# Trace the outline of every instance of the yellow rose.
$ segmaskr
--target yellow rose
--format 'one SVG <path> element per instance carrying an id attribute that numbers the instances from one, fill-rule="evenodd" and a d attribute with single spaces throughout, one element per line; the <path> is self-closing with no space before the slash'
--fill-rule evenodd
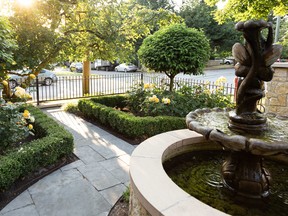
<path id="1" fill-rule="evenodd" d="M 149 102 L 153 102 L 158 103 L 159 101 L 159 100 L 156 95 L 152 95 L 154 96 L 148 98 Z"/>
<path id="2" fill-rule="evenodd" d="M 26 119 L 30 118 L 30 112 L 27 110 L 26 109 L 23 113 L 23 117 Z"/>
<path id="3" fill-rule="evenodd" d="M 37 77 L 33 74 L 31 74 L 29 75 L 30 79 L 35 79 Z"/>
<path id="4" fill-rule="evenodd" d="M 169 98 L 163 98 L 162 101 L 162 103 L 166 104 L 170 104 L 170 102 L 171 102 Z"/>
<path id="5" fill-rule="evenodd" d="M 2 80 L 2 84 L 5 86 L 8 86 L 8 82 L 5 80 L 3 82 Z"/>
<path id="6" fill-rule="evenodd" d="M 149 83 L 145 83 L 147 84 L 144 84 L 144 89 L 146 89 L 150 88 L 150 84 Z"/>
<path id="7" fill-rule="evenodd" d="M 29 124 L 28 127 L 29 130 L 32 130 L 33 129 L 33 125 L 31 124 Z"/>

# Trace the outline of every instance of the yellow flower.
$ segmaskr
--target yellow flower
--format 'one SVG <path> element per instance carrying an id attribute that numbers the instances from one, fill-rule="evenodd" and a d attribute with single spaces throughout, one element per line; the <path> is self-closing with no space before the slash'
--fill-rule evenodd
<path id="1" fill-rule="evenodd" d="M 30 118 L 30 112 L 28 110 L 24 110 L 23 115 L 24 118 L 26 119 Z"/>
<path id="2" fill-rule="evenodd" d="M 152 95 L 154 96 L 148 98 L 149 102 L 153 102 L 158 103 L 159 101 L 159 100 L 156 95 Z"/>
<path id="3" fill-rule="evenodd" d="M 227 82 L 227 79 L 224 77 L 222 76 L 218 78 L 215 82 L 216 85 L 221 85 Z"/>
<path id="4" fill-rule="evenodd" d="M 205 89 L 204 92 L 206 94 L 210 95 L 211 93 L 209 89 Z"/>
<path id="5" fill-rule="evenodd" d="M 147 84 L 144 84 L 144 89 L 146 89 L 150 88 L 150 84 L 149 83 L 145 83 Z"/>
<path id="6" fill-rule="evenodd" d="M 153 89 L 155 86 L 155 84 L 151 84 L 147 83 L 145 84 L 144 85 L 144 89 Z"/>
<path id="7" fill-rule="evenodd" d="M 170 102 L 171 102 L 169 98 L 163 98 L 162 101 L 162 103 L 166 104 L 170 104 Z"/>
<path id="8" fill-rule="evenodd" d="M 153 102 L 154 100 L 154 98 L 152 97 L 150 97 L 148 98 L 149 102 Z"/>
<path id="9" fill-rule="evenodd" d="M 14 95 L 19 98 L 24 99 L 31 99 L 32 97 L 30 94 L 26 93 L 25 89 L 18 86 L 15 88 L 15 90 Z"/>
<path id="10" fill-rule="evenodd" d="M 32 79 L 35 79 L 37 77 L 33 74 L 31 74 L 28 76 Z"/>
<path id="11" fill-rule="evenodd" d="M 28 127 L 29 130 L 32 130 L 33 129 L 33 125 L 31 124 L 29 124 Z"/>
<path id="12" fill-rule="evenodd" d="M 2 84 L 5 86 L 8 86 L 8 82 L 5 80 L 3 82 L 2 80 Z"/>

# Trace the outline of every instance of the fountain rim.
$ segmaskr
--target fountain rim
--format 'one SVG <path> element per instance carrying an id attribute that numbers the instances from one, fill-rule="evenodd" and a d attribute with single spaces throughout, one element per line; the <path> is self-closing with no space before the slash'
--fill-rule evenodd
<path id="1" fill-rule="evenodd" d="M 208 108 L 197 109 L 189 113 L 186 117 L 186 121 L 187 127 L 191 130 L 201 134 L 207 139 L 213 141 L 218 142 L 222 144 L 224 148 L 228 148 L 234 151 L 245 151 L 250 152 L 255 155 L 268 156 L 277 154 L 281 152 L 287 152 L 288 148 L 288 143 L 282 142 L 267 142 L 260 139 L 254 138 L 249 138 L 242 135 L 228 135 L 221 131 L 202 124 L 195 119 L 202 115 L 211 112 L 230 112 L 235 109 L 229 108 L 219 108 L 217 107 L 212 109 Z M 278 116 L 274 113 L 266 113 L 267 116 Z M 286 115 L 285 118 L 286 120 L 288 118 Z M 283 116 L 279 116 L 279 120 L 280 118 Z"/>
<path id="2" fill-rule="evenodd" d="M 192 211 L 198 216 L 208 215 L 223 216 L 227 214 L 216 209 L 204 203 L 187 193 L 175 184 L 166 173 L 163 167 L 163 163 L 167 160 L 181 154 L 192 151 L 201 150 L 220 150 L 222 149 L 221 145 L 207 140 L 200 134 L 188 129 L 183 129 L 179 130 L 171 131 L 156 135 L 142 142 L 133 152 L 130 159 L 130 208 L 131 206 L 131 202 L 135 204 L 135 198 L 141 206 L 140 209 L 142 208 L 151 215 L 160 215 L 173 216 L 180 212 L 182 216 L 190 215 Z M 138 215 L 134 213 L 131 215 Z"/>

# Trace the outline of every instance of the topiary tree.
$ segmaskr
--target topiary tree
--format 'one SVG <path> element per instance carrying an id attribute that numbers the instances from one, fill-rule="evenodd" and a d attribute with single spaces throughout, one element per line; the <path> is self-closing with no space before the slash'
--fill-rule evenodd
<path id="1" fill-rule="evenodd" d="M 146 67 L 155 71 L 156 72 L 164 72 L 170 79 L 170 83 L 169 90 L 172 91 L 174 84 L 174 77 L 181 72 L 185 74 L 192 74 L 194 75 L 203 74 L 203 70 L 206 63 L 209 59 L 210 50 L 209 43 L 203 32 L 192 28 L 188 28 L 182 24 L 175 24 L 164 28 L 163 28 L 146 38 L 138 51 L 139 59 Z"/>

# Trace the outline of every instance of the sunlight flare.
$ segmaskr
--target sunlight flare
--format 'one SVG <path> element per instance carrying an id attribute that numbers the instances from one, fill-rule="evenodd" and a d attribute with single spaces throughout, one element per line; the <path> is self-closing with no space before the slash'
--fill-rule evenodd
<path id="1" fill-rule="evenodd" d="M 30 7 L 33 3 L 34 0 L 17 0 L 17 3 L 22 6 L 25 7 Z"/>

